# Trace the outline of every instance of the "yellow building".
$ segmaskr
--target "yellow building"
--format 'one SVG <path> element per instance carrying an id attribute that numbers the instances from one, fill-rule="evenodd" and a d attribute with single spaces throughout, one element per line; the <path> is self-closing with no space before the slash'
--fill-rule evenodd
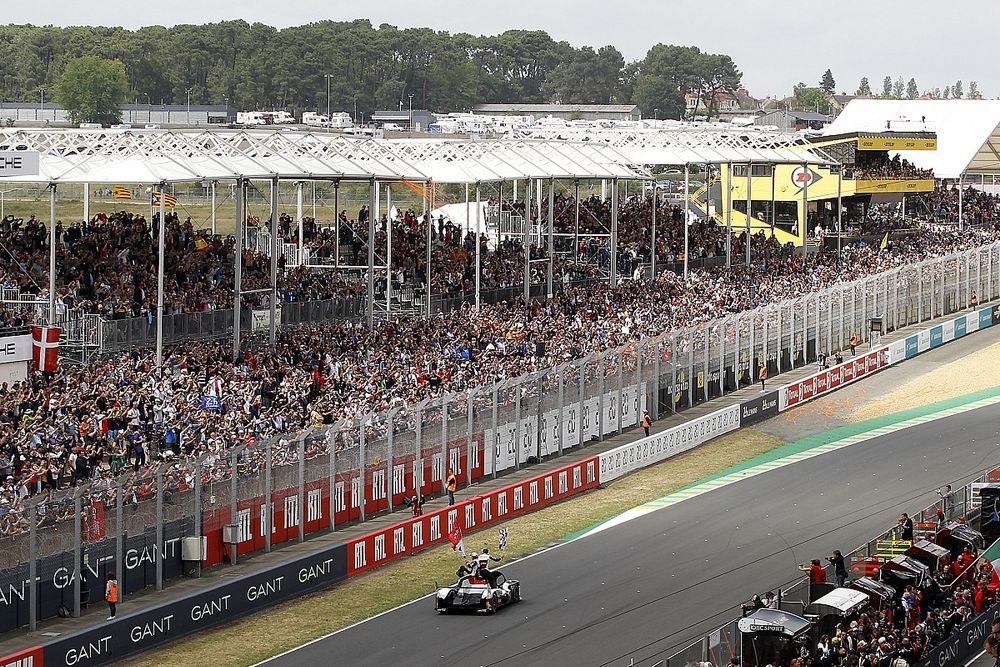
<path id="1" fill-rule="evenodd" d="M 750 228 L 754 233 L 763 230 L 783 243 L 804 244 L 807 231 L 812 232 L 819 223 L 829 232 L 836 228 L 837 202 L 842 202 L 842 215 L 845 229 L 854 220 L 863 220 L 867 211 L 874 204 L 904 202 L 906 195 L 931 192 L 934 188 L 934 175 L 889 155 L 894 151 L 937 150 L 937 137 L 932 133 L 855 133 L 818 137 L 812 143 L 802 146 L 803 164 L 721 164 L 719 177 L 694 193 L 693 198 L 702 208 L 706 207 L 719 224 L 731 225 L 735 233 L 746 229 L 748 190 L 750 202 Z M 818 155 L 828 156 L 827 164 L 816 164 Z M 809 225 L 804 224 L 807 209 Z"/>

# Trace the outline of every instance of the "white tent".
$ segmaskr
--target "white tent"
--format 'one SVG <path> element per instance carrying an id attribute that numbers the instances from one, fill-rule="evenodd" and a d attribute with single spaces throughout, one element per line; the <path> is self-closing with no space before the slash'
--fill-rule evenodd
<path id="1" fill-rule="evenodd" d="M 855 99 L 850 102 L 844 110 L 824 132 L 825 136 L 857 132 L 933 132 L 937 134 L 938 146 L 937 151 L 899 151 L 899 155 L 918 167 L 933 170 L 937 178 L 956 179 L 963 174 L 1000 175 L 1000 100 L 883 100 Z"/>

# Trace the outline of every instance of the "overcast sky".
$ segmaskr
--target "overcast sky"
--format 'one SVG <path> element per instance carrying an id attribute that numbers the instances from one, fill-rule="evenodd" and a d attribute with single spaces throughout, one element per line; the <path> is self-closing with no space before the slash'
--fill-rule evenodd
<path id="1" fill-rule="evenodd" d="M 510 28 L 539 29 L 575 45 L 615 45 L 628 60 L 641 59 L 649 47 L 658 42 L 697 46 L 707 51 L 730 54 L 744 74 L 744 83 L 756 97 L 787 94 L 798 80 L 815 86 L 826 67 L 832 68 L 839 92 L 854 93 L 861 77 L 867 75 L 877 93 L 885 76 L 915 78 L 921 92 L 962 80 L 966 91 L 970 80 L 976 80 L 984 96 L 1000 97 L 1000 70 L 994 29 L 1000 16 L 1000 0 L 887 0 L 792 1 L 788 0 L 723 0 L 682 2 L 678 0 L 546 0 L 531 2 L 485 2 L 473 0 L 245 0 L 235 3 L 188 0 L 141 4 L 132 0 L 46 0 L 42 2 L 5 2 L 3 20 L 11 23 L 117 25 L 133 28 L 153 24 L 205 23 L 237 17 L 281 27 L 321 20 L 369 19 L 376 26 L 385 22 L 401 27 L 427 27 L 454 32 L 494 34 Z"/>

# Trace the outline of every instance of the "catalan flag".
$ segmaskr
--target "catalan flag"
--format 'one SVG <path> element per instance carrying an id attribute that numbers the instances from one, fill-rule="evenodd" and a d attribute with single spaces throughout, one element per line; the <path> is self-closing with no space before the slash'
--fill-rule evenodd
<path id="1" fill-rule="evenodd" d="M 199 235 L 196 237 L 194 242 L 195 246 L 195 250 L 198 252 L 205 252 L 208 248 L 208 244 L 203 237 Z"/>
<path id="2" fill-rule="evenodd" d="M 168 193 L 164 193 L 153 191 L 152 194 L 152 204 L 154 207 L 160 205 L 160 197 L 163 196 L 163 204 L 165 208 L 172 208 L 176 207 L 177 201 L 176 197 Z"/>
<path id="3" fill-rule="evenodd" d="M 114 186 L 113 191 L 113 196 L 114 200 L 119 201 L 132 201 L 132 193 L 130 189 L 123 186 Z"/>

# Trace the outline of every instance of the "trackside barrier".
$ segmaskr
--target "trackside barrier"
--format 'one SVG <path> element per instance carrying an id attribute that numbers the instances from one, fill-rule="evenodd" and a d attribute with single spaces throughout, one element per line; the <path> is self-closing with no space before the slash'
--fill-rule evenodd
<path id="1" fill-rule="evenodd" d="M 819 397 L 889 366 L 889 347 L 882 346 L 791 384 L 782 386 L 778 391 L 778 412 L 784 411 L 799 404 Z"/>
<path id="2" fill-rule="evenodd" d="M 604 484 L 627 474 L 687 451 L 709 440 L 737 429 L 740 425 L 740 405 L 732 405 L 705 416 L 600 454 L 600 482 Z"/>
<path id="3" fill-rule="evenodd" d="M 192 534 L 194 517 L 200 515 L 203 535 L 208 536 L 208 565 L 222 562 L 221 526 L 233 522 L 239 527 L 239 556 L 263 549 L 267 532 L 273 545 L 302 535 L 329 529 L 332 513 L 338 526 L 398 505 L 418 488 L 426 496 L 440 491 L 446 466 L 452 466 L 461 484 L 516 467 L 525 466 L 633 425 L 646 407 L 655 416 L 699 403 L 753 381 L 753 360 L 762 354 L 775 369 L 802 366 L 838 339 L 829 332 L 859 330 L 833 314 L 843 307 L 823 301 L 808 300 L 801 314 L 777 308 L 767 312 L 751 311 L 705 331 L 687 330 L 607 353 L 569 362 L 560 367 L 464 394 L 453 394 L 363 422 L 337 424 L 311 433 L 300 457 L 299 441 L 249 447 L 185 473 L 181 483 L 166 489 L 162 521 L 155 512 L 155 480 L 142 480 L 122 499 L 98 499 L 86 492 L 88 524 L 84 531 L 82 577 L 99 600 L 105 572 L 115 567 L 115 533 L 122 535 L 125 594 L 154 584 L 159 539 L 164 581 L 182 574 L 179 537 Z M 850 381 L 996 323 L 997 307 L 971 312 L 860 356 L 841 365 L 839 378 L 831 381 L 829 369 L 666 432 L 593 458 L 595 466 L 593 485 L 611 480 L 798 404 L 811 381 L 811 398 Z M 59 515 L 64 531 L 40 531 L 37 588 L 38 618 L 50 617 L 73 601 L 72 522 Z M 0 629 L 27 624 L 30 579 L 27 575 L 26 534 L 3 540 L 7 563 L 0 574 Z M 990 271 L 971 271 L 987 298 L 1000 293 L 1000 246 L 991 247 Z M 853 322 L 859 324 L 882 310 L 868 300 Z M 941 309 L 925 303 L 920 316 L 935 316 Z M 365 558 L 377 555 L 374 538 L 364 549 Z M 124 530 L 114 530 L 116 516 L 124 514 Z M 382 538 L 381 544 L 394 546 L 395 532 Z M 901 315 L 894 325 L 905 325 L 913 320 Z M 155 534 L 158 523 L 165 526 L 161 538 Z M 827 295 L 844 296 L 839 286 Z M 201 490 L 190 484 L 204 477 Z M 481 517 L 481 504 L 471 511 Z"/>
<path id="4" fill-rule="evenodd" d="M 342 544 L 267 569 L 248 577 L 215 585 L 146 611 L 134 614 L 121 614 L 117 619 L 88 630 L 66 636 L 46 645 L 35 647 L 0 659 L 0 665 L 22 667 L 102 665 L 111 663 L 190 633 L 233 620 L 241 616 L 331 585 L 347 577 L 346 546 Z"/>
<path id="5" fill-rule="evenodd" d="M 464 533 L 481 529 L 524 513 L 536 510 L 598 486 L 598 457 L 594 456 L 490 492 L 464 500 L 453 505 L 388 527 L 349 541 L 346 546 L 350 559 L 347 572 L 348 576 L 354 576 L 442 542 L 457 528 Z"/>

